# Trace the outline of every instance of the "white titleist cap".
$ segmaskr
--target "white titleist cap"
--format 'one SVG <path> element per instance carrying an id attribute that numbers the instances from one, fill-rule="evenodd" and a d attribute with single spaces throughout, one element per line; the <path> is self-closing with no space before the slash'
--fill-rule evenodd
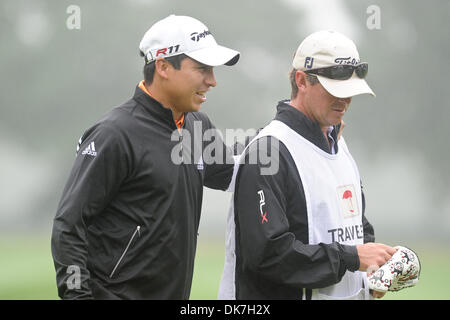
<path id="1" fill-rule="evenodd" d="M 139 47 L 144 56 L 147 64 L 159 58 L 165 58 L 181 54 L 185 54 L 195 60 L 208 66 L 233 65 L 239 60 L 240 52 L 218 45 L 208 28 L 201 22 L 191 17 L 183 16 L 170 15 L 151 26 L 144 36 L 140 43 Z"/>
<path id="2" fill-rule="evenodd" d="M 355 43 L 345 36 L 335 31 L 328 30 L 326 31 L 319 31 L 312 34 L 305 38 L 299 46 L 297 50 L 292 64 L 295 69 L 305 71 L 327 67 L 338 65 L 357 65 L 361 62 Z M 370 94 L 376 96 L 364 79 L 358 77 L 355 71 L 348 80 L 338 80 L 325 77 L 321 75 L 317 75 L 318 80 L 327 91 L 332 95 L 336 97 L 343 98 L 350 97 L 361 94 Z"/>

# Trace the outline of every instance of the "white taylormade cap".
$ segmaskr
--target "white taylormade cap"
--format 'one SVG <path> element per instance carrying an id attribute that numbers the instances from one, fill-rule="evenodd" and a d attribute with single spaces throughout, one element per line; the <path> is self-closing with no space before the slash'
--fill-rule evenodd
<path id="1" fill-rule="evenodd" d="M 186 16 L 182 16 L 170 15 L 151 26 L 144 36 L 140 43 L 139 47 L 143 54 L 147 64 L 161 57 L 165 58 L 181 54 L 185 54 L 191 58 L 208 66 L 233 65 L 239 60 L 240 52 L 218 45 L 208 28 L 202 23 L 196 19 Z"/>
<path id="2" fill-rule="evenodd" d="M 292 64 L 295 69 L 305 71 L 338 65 L 356 65 L 360 63 L 360 58 L 355 43 L 345 36 L 335 31 L 328 30 L 313 33 L 304 39 L 297 50 Z M 361 94 L 370 94 L 376 96 L 364 79 L 358 77 L 355 71 L 348 80 L 338 80 L 332 79 L 319 75 L 317 77 L 322 86 L 332 95 L 336 97 L 343 98 L 350 97 Z"/>

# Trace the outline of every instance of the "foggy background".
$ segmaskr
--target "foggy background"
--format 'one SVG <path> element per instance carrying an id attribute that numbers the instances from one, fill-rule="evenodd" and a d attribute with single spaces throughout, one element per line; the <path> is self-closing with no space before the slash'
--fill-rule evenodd
<path id="1" fill-rule="evenodd" d="M 344 119 L 347 125 L 343 134 L 359 167 L 367 200 L 366 215 L 375 227 L 377 240 L 391 245 L 415 243 L 439 244 L 448 248 L 450 242 L 449 147 L 448 121 L 450 117 L 448 80 L 450 51 L 449 32 L 450 1 L 386 1 L 365 0 L 339 1 L 261 0 L 195 1 L 139 0 L 87 1 L 1 0 L 0 8 L 0 232 L 4 235 L 50 234 L 53 220 L 61 193 L 74 160 L 77 141 L 84 131 L 114 106 L 120 105 L 131 97 L 142 76 L 143 60 L 138 53 L 138 45 L 146 30 L 155 22 L 171 14 L 193 16 L 206 24 L 219 43 L 241 52 L 241 59 L 236 66 L 214 68 L 218 86 L 210 91 L 202 109 L 220 130 L 260 128 L 274 118 L 277 101 L 290 97 L 288 76 L 294 51 L 305 37 L 315 31 L 332 28 L 352 38 L 358 47 L 361 59 L 370 65 L 367 80 L 377 97 L 359 96 L 354 98 Z M 223 241 L 230 194 L 205 189 L 199 241 Z M 71 29 L 68 24 L 72 12 L 66 12 L 71 4 L 80 8 L 80 29 Z M 379 8 L 379 25 L 373 29 L 375 11 L 369 9 Z"/>

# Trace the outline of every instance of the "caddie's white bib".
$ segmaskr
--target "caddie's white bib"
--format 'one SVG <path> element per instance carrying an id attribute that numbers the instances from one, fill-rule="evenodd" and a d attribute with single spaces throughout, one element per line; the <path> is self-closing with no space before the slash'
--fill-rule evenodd
<path id="1" fill-rule="evenodd" d="M 349 152 L 344 139 L 341 137 L 338 143 L 338 153 L 333 155 L 325 152 L 279 121 L 273 119 L 252 141 L 247 147 L 256 140 L 265 136 L 273 136 L 284 144 L 293 158 L 303 185 L 306 201 L 308 224 L 308 234 L 309 244 L 329 243 L 336 242 L 349 245 L 363 244 L 362 205 L 362 199 L 359 173 L 356 164 Z M 369 299 L 365 273 L 357 271 L 353 272 L 347 271 L 340 282 L 329 287 L 313 290 L 311 299 Z M 219 291 L 219 299 L 235 299 L 234 273 L 235 265 L 234 213 L 232 197 L 227 226 L 226 252 L 225 267 Z"/>

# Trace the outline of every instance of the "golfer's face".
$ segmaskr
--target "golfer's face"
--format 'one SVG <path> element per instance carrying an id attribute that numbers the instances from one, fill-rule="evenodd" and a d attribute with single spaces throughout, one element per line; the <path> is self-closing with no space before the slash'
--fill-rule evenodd
<path id="1" fill-rule="evenodd" d="M 202 103 L 206 101 L 206 94 L 210 87 L 214 87 L 217 85 L 213 71 L 213 67 L 202 64 L 190 58 L 186 58 L 182 60 L 181 67 L 178 71 L 175 69 L 171 70 L 171 99 L 174 107 L 180 112 L 194 112 L 199 110 Z"/>
<path id="2" fill-rule="evenodd" d="M 328 93 L 320 83 L 310 86 L 306 100 L 310 112 L 313 117 L 320 125 L 322 127 L 334 125 L 341 123 L 342 119 L 350 104 L 352 98 L 338 98 Z"/>

